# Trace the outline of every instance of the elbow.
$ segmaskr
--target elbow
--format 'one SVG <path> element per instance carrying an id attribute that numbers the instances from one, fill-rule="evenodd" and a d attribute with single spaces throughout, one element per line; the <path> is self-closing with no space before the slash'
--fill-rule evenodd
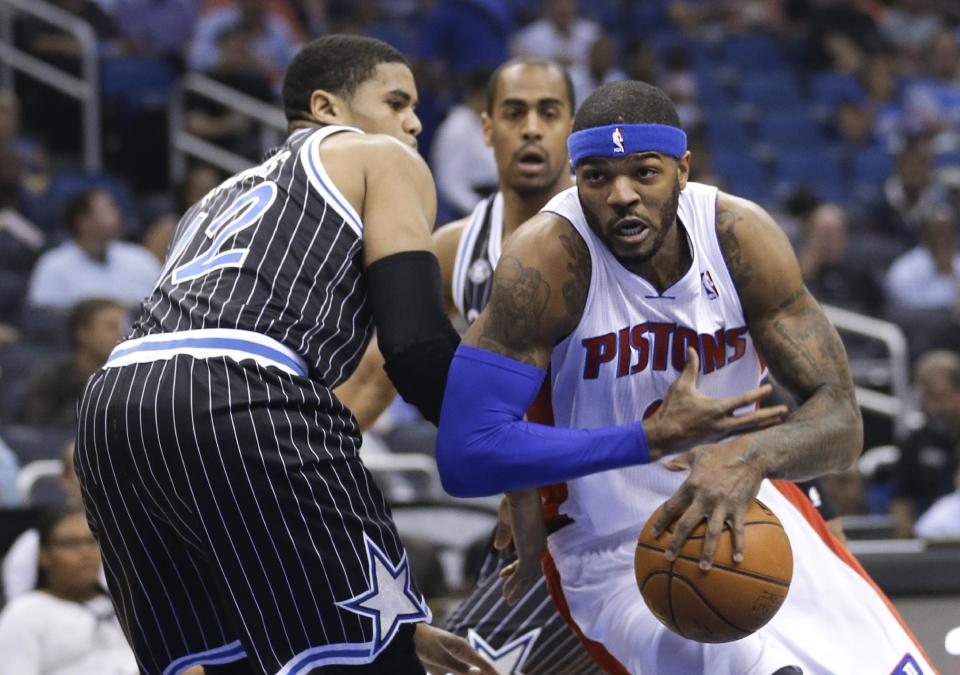
<path id="1" fill-rule="evenodd" d="M 476 461 L 466 449 L 467 444 L 445 436 L 442 431 L 437 440 L 436 451 L 436 460 L 442 487 L 449 495 L 459 498 L 470 498 L 488 496 L 499 492 L 486 490 L 479 481 L 485 473 L 478 466 Z"/>
<path id="2" fill-rule="evenodd" d="M 860 407 L 851 394 L 851 399 L 843 420 L 844 437 L 841 472 L 853 469 L 863 450 L 863 422 Z"/>

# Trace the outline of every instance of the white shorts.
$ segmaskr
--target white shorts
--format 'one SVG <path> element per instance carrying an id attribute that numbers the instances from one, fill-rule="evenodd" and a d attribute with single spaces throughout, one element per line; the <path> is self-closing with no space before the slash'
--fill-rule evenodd
<path id="1" fill-rule="evenodd" d="M 648 609 L 635 583 L 634 556 L 637 532 L 593 541 L 575 522 L 550 535 L 548 544 L 551 560 L 545 561 L 545 569 L 558 607 L 589 641 L 599 642 L 608 654 L 587 642 L 587 648 L 609 672 L 639 675 L 771 675 L 783 666 L 799 666 L 805 675 L 929 675 L 936 671 L 893 607 L 842 544 L 828 532 L 825 523 L 800 490 L 793 483 L 763 481 L 758 498 L 778 515 L 789 537 L 794 555 L 794 575 L 786 600 L 776 616 L 763 628 L 745 639 L 723 644 L 706 644 L 684 639 L 663 626 Z M 676 473 L 676 489 L 687 473 Z"/>

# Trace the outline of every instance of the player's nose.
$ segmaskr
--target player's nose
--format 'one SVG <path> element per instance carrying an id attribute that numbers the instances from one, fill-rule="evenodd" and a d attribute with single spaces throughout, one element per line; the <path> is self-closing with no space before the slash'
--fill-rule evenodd
<path id="1" fill-rule="evenodd" d="M 522 132 L 525 140 L 538 140 L 542 138 L 542 130 L 540 117 L 536 110 L 530 110 L 525 117 Z"/>
<path id="2" fill-rule="evenodd" d="M 404 131 L 409 134 L 415 137 L 421 133 L 422 129 L 422 124 L 418 116 L 413 112 L 411 112 L 404 122 Z"/>
<path id="3" fill-rule="evenodd" d="M 611 183 L 611 188 L 607 200 L 608 205 L 619 210 L 630 206 L 639 201 L 639 196 L 635 189 L 629 176 L 617 176 Z"/>

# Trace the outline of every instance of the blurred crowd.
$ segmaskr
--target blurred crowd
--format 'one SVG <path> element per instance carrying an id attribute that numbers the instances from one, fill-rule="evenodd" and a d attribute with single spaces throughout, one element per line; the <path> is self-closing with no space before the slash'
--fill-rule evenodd
<path id="1" fill-rule="evenodd" d="M 807 286 L 822 302 L 900 325 L 909 343 L 912 388 L 910 429 L 897 436 L 888 417 L 866 415 L 868 448 L 856 472 L 829 478 L 827 487 L 845 515 L 884 515 L 897 536 L 960 537 L 960 25 L 960 5 L 952 0 L 380 0 L 53 0 L 50 4 L 89 23 L 98 41 L 105 170 L 95 175 L 81 170 L 80 104 L 24 76 L 0 93 L 0 504 L 9 508 L 59 506 L 58 517 L 36 529 L 25 565 L 51 584 L 64 577 L 57 565 L 89 566 L 89 534 L 75 516 L 76 496 L 61 488 L 62 450 L 73 436 L 78 392 L 124 334 L 139 300 L 150 292 L 180 214 L 227 175 L 205 163 L 190 163 L 183 179 L 171 184 L 168 147 L 169 103 L 180 77 L 196 71 L 267 104 L 277 104 L 283 70 L 300 43 L 328 32 L 358 32 L 388 41 L 407 55 L 416 74 L 423 131 L 418 146 L 433 168 L 441 200 L 438 225 L 462 215 L 497 187 L 496 164 L 480 132 L 488 76 L 505 59 L 522 53 L 559 60 L 570 70 L 578 102 L 604 82 L 631 77 L 658 84 L 674 99 L 690 139 L 693 178 L 757 201 L 772 212 L 795 245 Z M 183 126 L 202 139 L 255 161 L 263 150 L 258 125 L 236 111 L 196 95 L 187 95 Z M 13 40 L 19 48 L 65 71 L 80 74 L 82 49 L 75 37 L 24 15 L 14 22 Z M 431 430 L 398 403 L 380 423 L 371 444 L 401 454 L 431 452 Z M 884 347 L 867 336 L 844 335 L 857 382 L 890 391 Z M 84 589 L 72 589 L 95 619 L 99 600 L 87 575 Z M 4 565 L 4 596 L 8 601 L 30 592 L 39 581 L 11 585 Z M 24 527 L 8 517 L 0 535 L 1 552 Z M 416 499 L 421 485 L 391 483 L 393 494 Z M 0 615 L 0 647 L 9 639 L 10 611 Z M 107 620 L 101 644 L 111 651 L 114 626 Z"/>

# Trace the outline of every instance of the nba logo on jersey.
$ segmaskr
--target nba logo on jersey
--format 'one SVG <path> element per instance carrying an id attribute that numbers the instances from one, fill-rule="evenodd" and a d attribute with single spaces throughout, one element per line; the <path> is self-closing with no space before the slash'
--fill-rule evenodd
<path id="1" fill-rule="evenodd" d="M 890 675 L 923 675 L 923 671 L 915 659 L 910 654 L 904 655 L 904 657 Z"/>
<path id="2" fill-rule="evenodd" d="M 719 294 L 716 286 L 712 278 L 712 273 L 708 270 L 701 273 L 701 277 L 704 289 L 709 299 L 714 300 L 718 298 Z"/>
<path id="3" fill-rule="evenodd" d="M 623 146 L 624 139 L 621 128 L 618 127 L 614 129 L 612 135 L 612 140 L 614 147 L 614 152 L 619 153 L 624 153 L 625 151 L 624 144 Z"/>

